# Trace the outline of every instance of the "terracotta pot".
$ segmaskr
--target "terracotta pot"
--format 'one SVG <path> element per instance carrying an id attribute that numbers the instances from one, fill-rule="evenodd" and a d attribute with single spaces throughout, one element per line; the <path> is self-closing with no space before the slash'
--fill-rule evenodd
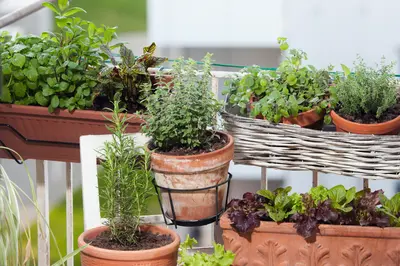
<path id="1" fill-rule="evenodd" d="M 66 110 L 57 110 L 56 113 L 50 114 L 47 108 L 35 106 L 27 106 L 8 104 L 0 104 L 0 124 L 11 126 L 0 126 L 0 139 L 6 146 L 15 150 L 25 159 L 33 159 L 61 161 L 74 162 L 80 162 L 79 145 L 79 138 L 83 135 L 89 135 L 110 134 L 104 124 L 110 124 L 103 116 L 110 118 L 112 113 L 106 112 L 83 110 L 75 110 L 72 114 Z M 139 132 L 143 122 L 137 115 L 131 115 L 135 117 L 128 121 L 127 133 L 132 133 Z M 10 158 L 8 154 L 0 150 L 0 158 Z M 21 134 L 20 135 L 11 128 L 13 128 Z M 45 141 L 56 142 L 52 144 Z"/>
<path id="2" fill-rule="evenodd" d="M 274 222 L 264 222 L 250 234 L 240 235 L 231 228 L 230 221 L 225 214 L 221 217 L 220 224 L 223 231 L 223 238 L 225 249 L 233 251 L 236 255 L 235 260 L 233 265 L 281 266 L 326 265 L 334 266 L 338 265 L 342 266 L 349 265 L 389 266 L 399 265 L 400 259 L 400 228 L 388 228 L 353 226 L 327 225 L 319 225 L 319 232 L 316 237 L 308 242 L 302 237 L 298 235 L 293 227 L 294 223 L 284 223 L 278 224 Z"/>
<path id="3" fill-rule="evenodd" d="M 193 189 L 204 188 L 216 185 L 223 182 L 227 179 L 229 166 L 230 162 L 233 158 L 234 144 L 233 137 L 226 133 L 220 132 L 218 133 L 228 141 L 228 144 L 223 148 L 213 152 L 195 155 L 181 156 L 168 155 L 152 152 L 151 157 L 151 166 L 154 172 L 157 185 L 167 188 L 178 189 Z M 195 221 L 209 218 L 217 214 L 216 203 L 216 188 L 194 192 L 172 192 L 171 196 L 175 212 L 176 220 L 187 221 Z M 161 194 L 164 211 L 169 218 L 173 218 L 168 192 L 162 190 Z M 218 212 L 222 211 L 224 201 L 226 192 L 227 184 L 223 184 L 218 189 Z"/>
<path id="4" fill-rule="evenodd" d="M 151 266 L 170 266 L 177 265 L 177 254 L 180 243 L 180 239 L 176 232 L 167 228 L 153 225 L 142 225 L 141 230 L 173 236 L 173 242 L 165 246 L 159 248 L 146 250 L 134 251 L 122 251 L 105 249 L 96 247 L 89 245 L 80 253 L 82 266 L 140 266 L 144 265 Z M 79 236 L 78 241 L 79 248 L 87 244 L 84 240 L 90 240 L 109 228 L 106 226 L 101 226 L 86 231 Z"/>
<path id="5" fill-rule="evenodd" d="M 400 133 L 400 116 L 392 120 L 386 122 L 373 124 L 363 124 L 354 122 L 347 120 L 340 116 L 332 110 L 330 113 L 333 122 L 336 126 L 336 131 L 341 132 L 347 132 L 359 134 L 363 134 L 386 135 L 396 135 Z"/>
<path id="6" fill-rule="evenodd" d="M 155 71 L 149 71 L 152 84 L 156 87 L 158 83 L 162 82 L 167 83 L 171 82 L 173 78 L 173 76 L 171 75 L 162 75 L 160 79 L 159 75 L 158 77 Z M 173 85 L 174 84 L 171 84 L 171 88 Z"/>
<path id="7" fill-rule="evenodd" d="M 325 112 L 321 112 L 319 115 L 315 110 L 316 109 L 311 109 L 311 110 L 304 112 L 299 113 L 297 117 L 292 116 L 288 118 L 282 117 L 282 123 L 285 124 L 294 124 L 298 125 L 302 127 L 312 127 L 319 122 L 324 118 Z M 257 100 L 255 100 L 255 97 L 251 97 L 249 102 L 250 104 L 250 108 L 252 111 L 253 107 L 253 103 Z M 258 119 L 265 119 L 265 117 L 260 114 L 255 117 Z"/>

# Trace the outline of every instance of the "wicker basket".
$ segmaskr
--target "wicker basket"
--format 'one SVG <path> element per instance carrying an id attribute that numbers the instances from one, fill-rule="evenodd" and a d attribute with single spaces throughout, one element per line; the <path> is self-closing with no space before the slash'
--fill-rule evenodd
<path id="1" fill-rule="evenodd" d="M 238 163 L 285 170 L 308 170 L 362 178 L 377 179 L 400 179 L 400 136 L 386 136 L 362 135 L 334 132 L 327 132 L 302 128 L 294 125 L 274 124 L 264 120 L 248 118 L 223 112 L 222 116 L 225 121 L 225 128 L 235 139 L 235 147 L 234 162 Z"/>

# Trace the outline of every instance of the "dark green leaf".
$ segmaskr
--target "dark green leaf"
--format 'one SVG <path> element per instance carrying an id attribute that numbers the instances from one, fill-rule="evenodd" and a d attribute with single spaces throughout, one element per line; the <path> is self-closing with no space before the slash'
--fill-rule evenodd
<path id="1" fill-rule="evenodd" d="M 44 87 L 42 91 L 43 95 L 44 96 L 50 96 L 54 94 L 55 92 L 54 90 L 48 87 L 45 87 L 45 89 Z"/>
<path id="2" fill-rule="evenodd" d="M 26 61 L 26 59 L 24 55 L 18 53 L 14 54 L 14 55 L 11 60 L 11 63 L 15 66 L 22 68 L 24 65 Z"/>
<path id="3" fill-rule="evenodd" d="M 26 85 L 24 83 L 18 82 L 13 85 L 13 89 L 14 93 L 16 96 L 21 98 L 25 96 L 26 92 Z"/>
<path id="4" fill-rule="evenodd" d="M 54 95 L 51 100 L 51 105 L 53 108 L 57 108 L 59 105 L 59 99 L 57 95 Z"/>
<path id="5" fill-rule="evenodd" d="M 24 70 L 24 74 L 29 80 L 34 82 L 37 81 L 39 75 L 35 67 L 31 66 L 25 69 Z"/>
<path id="6" fill-rule="evenodd" d="M 35 94 L 35 98 L 38 104 L 42 106 L 48 106 L 49 101 L 47 97 L 43 96 L 42 92 L 38 92 Z"/>

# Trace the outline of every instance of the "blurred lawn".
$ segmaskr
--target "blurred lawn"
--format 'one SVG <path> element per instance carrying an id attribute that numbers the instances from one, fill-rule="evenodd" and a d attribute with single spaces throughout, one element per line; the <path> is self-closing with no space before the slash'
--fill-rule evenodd
<path id="1" fill-rule="evenodd" d="M 66 254 L 66 202 L 64 201 L 51 210 L 50 215 L 50 226 L 57 240 L 59 249 L 64 257 Z M 81 189 L 74 191 L 74 197 L 73 201 L 74 209 L 74 248 L 77 248 L 77 240 L 79 236 L 83 231 L 83 214 L 82 191 Z M 156 196 L 149 199 L 149 206 L 147 214 L 149 215 L 154 214 L 160 214 L 161 212 L 158 201 Z M 34 254 L 37 254 L 37 225 L 36 223 L 31 226 L 32 240 L 32 245 L 34 250 Z M 54 263 L 60 259 L 60 258 L 53 243 L 51 246 L 51 262 Z M 80 266 L 80 256 L 76 255 L 74 260 L 75 262 L 75 266 Z"/>
<path id="2" fill-rule="evenodd" d="M 78 13 L 83 18 L 92 21 L 98 26 L 102 24 L 109 26 L 118 26 L 118 32 L 141 31 L 146 31 L 146 0 L 71 0 L 71 6 L 78 6 L 86 10 L 88 14 Z"/>

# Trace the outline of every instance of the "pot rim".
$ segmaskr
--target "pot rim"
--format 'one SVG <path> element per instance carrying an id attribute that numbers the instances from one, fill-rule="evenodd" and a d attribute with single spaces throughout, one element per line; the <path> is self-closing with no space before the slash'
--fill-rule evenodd
<path id="1" fill-rule="evenodd" d="M 385 122 L 370 124 L 366 124 L 354 122 L 346 119 L 341 116 L 333 110 L 330 111 L 330 112 L 333 122 L 338 122 L 342 124 L 345 123 L 354 126 L 359 126 L 369 128 L 374 128 L 384 126 L 388 126 L 397 122 L 400 121 L 400 115 L 393 119 Z"/>
<path id="2" fill-rule="evenodd" d="M 322 224 L 318 224 L 318 231 L 317 236 L 330 236 L 363 237 L 367 236 L 373 238 L 377 238 L 400 239 L 400 228 L 396 227 L 389 227 L 381 228 L 377 226 L 346 225 Z M 279 223 L 272 221 L 261 221 L 260 226 L 254 229 L 254 231 L 249 233 L 251 234 L 255 232 L 291 234 L 297 234 L 296 230 L 294 227 L 294 223 L 289 222 L 285 222 Z M 226 211 L 220 219 L 220 227 L 224 230 L 234 230 L 228 217 Z"/>
<path id="3" fill-rule="evenodd" d="M 218 131 L 216 132 L 227 137 L 228 139 L 228 144 L 223 147 L 220 149 L 210 152 L 200 154 L 188 155 L 170 155 L 166 154 L 158 153 L 155 151 L 153 151 L 148 148 L 148 144 L 146 145 L 146 149 L 151 152 L 152 156 L 156 156 L 160 157 L 171 158 L 188 159 L 193 160 L 200 159 L 218 154 L 218 153 L 222 153 L 230 149 L 231 149 L 234 144 L 234 140 L 233 136 L 226 132 L 222 131 Z"/>
<path id="4" fill-rule="evenodd" d="M 178 250 L 180 243 L 180 238 L 178 234 L 174 231 L 166 227 L 165 228 L 157 225 L 144 224 L 140 227 L 155 228 L 159 230 L 155 231 L 162 234 L 168 233 L 173 238 L 173 242 L 167 245 L 158 248 L 143 250 L 128 251 L 120 250 L 114 250 L 96 247 L 91 245 L 83 240 L 86 236 L 94 231 L 99 231 L 99 233 L 103 232 L 109 228 L 108 226 L 101 226 L 89 229 L 85 231 L 78 237 L 78 242 L 79 248 L 87 244 L 89 245 L 80 252 L 82 252 L 90 256 L 106 259 L 110 259 L 122 261 L 126 261 L 151 259 L 163 257 L 169 254 L 171 254 L 171 250 Z"/>

